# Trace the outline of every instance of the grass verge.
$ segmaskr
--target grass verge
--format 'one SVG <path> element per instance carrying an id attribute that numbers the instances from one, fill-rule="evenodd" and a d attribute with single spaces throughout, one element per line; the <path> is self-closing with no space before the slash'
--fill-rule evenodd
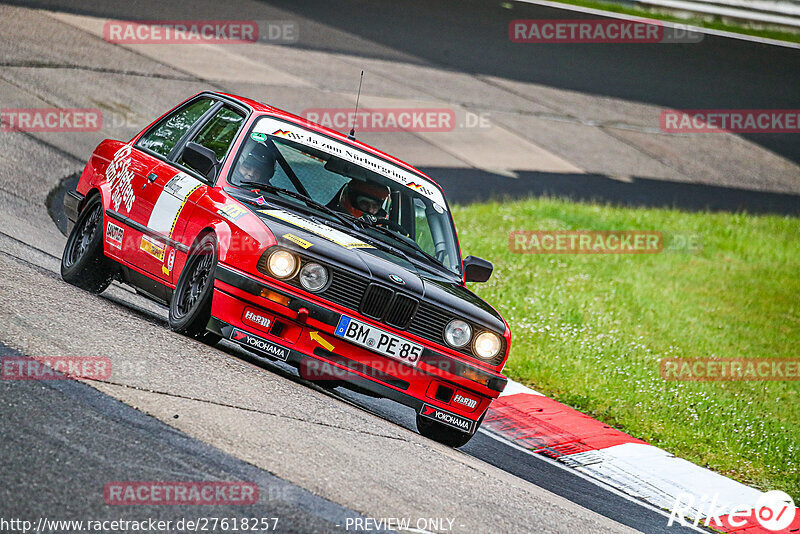
<path id="1" fill-rule="evenodd" d="M 800 218 L 716 213 L 686 213 L 672 210 L 623 208 L 542 198 L 453 207 L 463 253 L 488 258 L 496 268 L 490 282 L 470 285 L 475 292 L 495 306 L 510 324 L 513 340 L 505 374 L 602 421 L 683 458 L 764 490 L 781 489 L 800 502 L 800 381 L 679 382 L 662 380 L 658 363 L 663 357 L 701 357 L 798 358 L 800 348 Z M 662 231 L 676 245 L 679 236 L 697 236 L 703 249 L 694 251 L 666 249 L 658 254 L 628 255 L 516 254 L 509 250 L 509 233 L 514 230 L 651 230 Z"/>

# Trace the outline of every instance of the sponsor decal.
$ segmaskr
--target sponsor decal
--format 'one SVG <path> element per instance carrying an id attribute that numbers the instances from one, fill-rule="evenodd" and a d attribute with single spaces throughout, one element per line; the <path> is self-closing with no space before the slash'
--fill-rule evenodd
<path id="1" fill-rule="evenodd" d="M 203 185 L 200 181 L 180 171 L 167 183 L 157 199 L 148 221 L 147 226 L 158 232 L 172 238 L 180 214 L 191 194 Z"/>
<path id="2" fill-rule="evenodd" d="M 272 323 L 272 316 L 263 313 L 253 308 L 247 307 L 244 311 L 242 317 L 244 323 L 254 327 L 268 331 L 268 329 Z"/>
<path id="3" fill-rule="evenodd" d="M 248 211 L 240 206 L 235 204 L 227 204 L 217 211 L 218 214 L 233 222 L 237 221 L 240 218 L 245 215 Z"/>
<path id="4" fill-rule="evenodd" d="M 420 415 L 440 422 L 444 424 L 471 434 L 474 422 L 466 418 L 438 408 L 425 404 L 424 404 L 420 413 Z"/>
<path id="5" fill-rule="evenodd" d="M 276 209 L 259 210 L 259 212 L 297 227 L 315 234 L 341 246 L 348 249 L 357 248 L 374 248 L 373 246 L 352 237 L 345 233 L 325 225 L 303 218 L 282 210 Z"/>
<path id="6" fill-rule="evenodd" d="M 420 176 L 349 145 L 298 127 L 294 128 L 286 123 L 273 118 L 261 118 L 254 128 L 257 131 L 287 138 L 317 149 L 377 173 L 405 187 L 409 187 L 414 184 L 413 190 L 426 197 L 443 208 L 446 204 L 442 193 L 437 187 Z"/>
<path id="7" fill-rule="evenodd" d="M 390 280 L 400 285 L 405 285 L 405 281 L 399 276 L 393 274 L 389 276 Z"/>
<path id="8" fill-rule="evenodd" d="M 453 399 L 453 402 L 460 404 L 469 408 L 474 409 L 477 405 L 478 401 L 460 394 L 456 394 Z"/>
<path id="9" fill-rule="evenodd" d="M 129 143 L 117 151 L 106 171 L 106 179 L 112 192 L 111 201 L 115 211 L 119 211 L 122 204 L 124 204 L 126 211 L 129 213 L 135 200 L 135 195 L 132 184 L 134 174 L 131 168 L 131 153 L 132 147 Z"/>
<path id="10" fill-rule="evenodd" d="M 265 133 L 255 132 L 251 134 L 251 139 L 258 142 L 264 142 L 266 141 L 268 137 Z"/>
<path id="11" fill-rule="evenodd" d="M 239 329 L 233 328 L 230 339 L 239 343 L 247 347 L 252 348 L 283 361 L 288 360 L 290 350 L 260 337 L 251 334 Z"/>
<path id="12" fill-rule="evenodd" d="M 140 249 L 155 258 L 160 262 L 164 262 L 165 252 L 165 245 L 146 235 L 143 235 L 140 245 Z"/>
<path id="13" fill-rule="evenodd" d="M 169 253 L 167 257 L 165 265 L 162 265 L 162 270 L 163 274 L 168 275 L 170 274 L 174 266 L 175 256 L 176 252 L 174 248 L 171 248 Z"/>
<path id="14" fill-rule="evenodd" d="M 262 206 L 267 205 L 267 202 L 262 195 L 250 201 L 258 205 Z"/>
<path id="15" fill-rule="evenodd" d="M 259 491 L 257 484 L 245 482 L 193 481 L 162 482 L 151 481 L 122 481 L 106 483 L 103 493 L 105 503 L 109 505 L 252 505 L 258 502 Z"/>
<path id="16" fill-rule="evenodd" d="M 123 240 L 124 230 L 122 227 L 118 226 L 113 223 L 109 221 L 106 226 L 106 237 L 108 242 L 118 248 L 121 248 Z"/>
<path id="17" fill-rule="evenodd" d="M 284 238 L 300 246 L 305 249 L 310 248 L 313 244 L 291 233 L 287 233 L 282 236 Z"/>

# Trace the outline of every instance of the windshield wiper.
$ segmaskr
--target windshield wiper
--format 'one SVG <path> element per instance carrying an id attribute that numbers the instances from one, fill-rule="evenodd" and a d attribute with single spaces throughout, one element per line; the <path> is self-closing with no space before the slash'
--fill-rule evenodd
<path id="1" fill-rule="evenodd" d="M 406 236 L 404 236 L 389 229 L 363 218 L 361 218 L 356 220 L 366 227 L 377 230 L 383 234 L 402 244 L 406 245 L 418 258 L 422 258 L 428 261 L 432 261 L 437 267 L 446 268 L 438 259 L 421 248 L 417 242 Z"/>
<path id="2" fill-rule="evenodd" d="M 264 184 L 260 182 L 248 181 L 240 181 L 241 185 L 268 192 L 275 194 L 281 194 L 302 201 L 308 206 L 315 208 L 335 218 L 346 226 L 354 228 L 354 220 L 349 220 L 341 213 L 303 194 L 268 184 Z"/>

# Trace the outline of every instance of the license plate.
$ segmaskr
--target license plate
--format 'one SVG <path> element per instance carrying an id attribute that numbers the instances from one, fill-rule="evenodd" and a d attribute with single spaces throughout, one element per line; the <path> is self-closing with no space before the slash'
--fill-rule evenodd
<path id="1" fill-rule="evenodd" d="M 422 346 L 380 329 L 343 315 L 340 320 L 335 331 L 336 336 L 380 354 L 403 362 L 415 367 L 423 351 Z"/>

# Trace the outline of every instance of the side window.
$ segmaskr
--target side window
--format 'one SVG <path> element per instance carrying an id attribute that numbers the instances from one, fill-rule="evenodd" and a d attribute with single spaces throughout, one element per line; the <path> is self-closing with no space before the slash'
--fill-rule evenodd
<path id="1" fill-rule="evenodd" d="M 210 149 L 214 152 L 218 161 L 222 161 L 225 157 L 235 138 L 245 118 L 243 114 L 228 108 L 223 107 L 204 125 L 191 141 Z M 182 158 L 180 163 L 183 163 Z"/>
<path id="2" fill-rule="evenodd" d="M 142 137 L 137 144 L 138 147 L 148 149 L 166 158 L 178 142 L 194 123 L 198 121 L 212 106 L 214 102 L 210 99 L 201 99 L 176 111 L 165 119 L 153 129 Z"/>

